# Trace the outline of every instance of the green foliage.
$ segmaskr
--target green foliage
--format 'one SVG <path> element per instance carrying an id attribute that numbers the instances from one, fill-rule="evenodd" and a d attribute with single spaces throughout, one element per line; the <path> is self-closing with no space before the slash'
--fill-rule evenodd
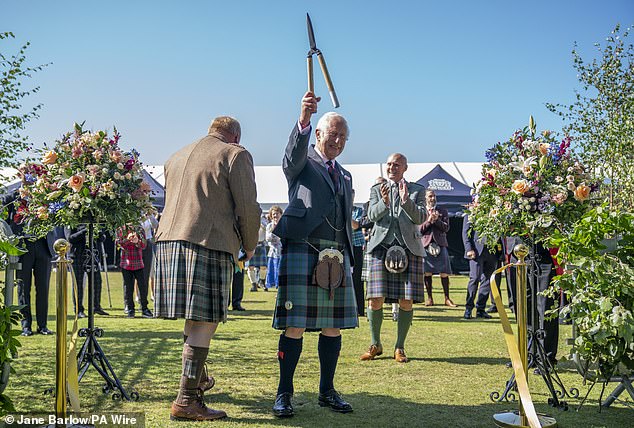
<path id="1" fill-rule="evenodd" d="M 547 104 L 548 108 L 562 117 L 566 123 L 564 131 L 571 136 L 582 149 L 580 154 L 584 162 L 594 174 L 596 179 L 607 184 L 602 189 L 603 196 L 609 199 L 612 205 L 618 208 L 633 210 L 634 204 L 634 127 L 634 45 L 626 43 L 630 28 L 621 33 L 618 24 L 602 46 L 596 42 L 599 57 L 588 63 L 583 60 L 575 47 L 572 52 L 573 62 L 582 90 L 577 92 L 575 101 L 572 105 Z"/>
<path id="2" fill-rule="evenodd" d="M 37 93 L 40 87 L 26 89 L 22 88 L 22 84 L 25 79 L 32 77 L 32 73 L 42 70 L 47 65 L 42 65 L 34 67 L 26 67 L 25 62 L 26 58 L 25 53 L 30 43 L 24 44 L 16 54 L 5 54 L 2 44 L 15 37 L 12 32 L 0 32 L 0 158 L 0 167 L 17 166 L 16 156 L 29 148 L 27 137 L 23 133 L 28 123 L 37 117 L 42 105 L 38 104 L 30 109 L 23 109 L 21 102 L 25 97 Z"/>
<path id="3" fill-rule="evenodd" d="M 21 316 L 18 311 L 19 306 L 5 306 L 3 303 L 0 307 L 0 372 L 4 373 L 5 370 L 11 370 L 11 374 L 15 371 L 9 366 L 17 352 L 17 350 L 21 345 L 17 338 L 20 334 L 20 330 L 13 327 L 18 325 Z M 10 398 L 3 393 L 0 393 L 0 417 L 15 410 Z"/>
<path id="4" fill-rule="evenodd" d="M 570 314 L 577 327 L 577 337 L 575 343 L 575 351 L 585 360 L 592 363 L 597 363 L 600 374 L 607 380 L 621 364 L 629 370 L 634 370 L 634 286 L 634 214 L 609 210 L 605 204 L 588 212 L 576 225 L 572 233 L 567 236 L 557 232 L 551 242 L 559 248 L 558 258 L 571 268 L 564 275 L 557 277 L 550 292 L 554 294 L 559 287 L 570 297 L 570 303 L 562 308 L 563 315 Z M 617 241 L 608 251 L 608 244 Z"/>

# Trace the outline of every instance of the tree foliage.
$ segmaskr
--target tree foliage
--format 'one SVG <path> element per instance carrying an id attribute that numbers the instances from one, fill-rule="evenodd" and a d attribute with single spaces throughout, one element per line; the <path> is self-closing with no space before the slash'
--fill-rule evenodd
<path id="1" fill-rule="evenodd" d="M 625 42 L 631 32 L 629 28 L 622 32 L 618 24 L 603 45 L 595 43 L 599 56 L 590 62 L 584 61 L 578 51 L 576 43 L 572 52 L 573 58 L 573 65 L 578 74 L 581 90 L 575 91 L 576 99 L 571 105 L 553 104 L 547 103 L 548 108 L 562 117 L 565 123 L 564 131 L 573 138 L 580 148 L 580 155 L 585 164 L 591 169 L 597 182 L 603 183 L 602 194 L 614 208 L 634 210 L 634 46 Z"/>
<path id="2" fill-rule="evenodd" d="M 43 104 L 38 104 L 31 108 L 24 109 L 21 103 L 24 98 L 37 92 L 39 87 L 24 89 L 22 85 L 25 80 L 31 78 L 33 73 L 42 70 L 46 65 L 31 67 L 25 66 L 26 51 L 30 43 L 28 42 L 20 47 L 17 53 L 13 54 L 4 53 L 9 39 L 15 38 L 12 32 L 0 32 L 0 167 L 17 166 L 17 156 L 29 148 L 28 140 L 24 132 L 27 125 L 30 121 L 38 117 L 38 112 Z"/>

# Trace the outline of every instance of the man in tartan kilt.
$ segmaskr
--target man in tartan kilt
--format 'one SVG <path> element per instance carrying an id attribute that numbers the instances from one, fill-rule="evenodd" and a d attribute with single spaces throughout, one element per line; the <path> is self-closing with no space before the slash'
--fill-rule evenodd
<path id="1" fill-rule="evenodd" d="M 405 181 L 403 176 L 407 168 L 407 158 L 398 152 L 389 156 L 387 162 L 388 182 L 381 184 L 376 184 L 371 188 L 368 212 L 368 219 L 374 223 L 366 251 L 371 254 L 369 266 L 369 277 L 365 296 L 369 300 L 368 317 L 371 333 L 371 344 L 368 350 L 361 356 L 361 360 L 372 360 L 383 353 L 380 334 L 383 317 L 383 303 L 399 303 L 397 331 L 397 339 L 393 358 L 398 362 L 404 363 L 408 361 L 404 349 L 404 343 L 413 318 L 413 303 L 424 300 L 424 258 L 426 254 L 421 239 L 420 226 L 428 216 L 425 207 L 425 192 L 423 186 Z M 392 254 L 396 249 L 407 257 L 407 265 L 401 260 L 390 260 L 388 249 Z"/>
<path id="2" fill-rule="evenodd" d="M 311 126 L 310 121 L 320 99 L 308 91 L 302 98 L 300 116 L 291 133 L 283 161 L 283 169 L 289 185 L 289 204 L 273 232 L 282 240 L 278 291 L 272 327 L 284 331 L 280 336 L 278 350 L 280 377 L 273 413 L 279 417 L 291 417 L 294 413 L 292 402 L 294 373 L 301 354 L 304 331 L 320 331 L 318 346 L 320 366 L 319 405 L 341 413 L 351 412 L 352 408 L 334 388 L 334 377 L 341 347 L 341 329 L 358 327 L 357 307 L 351 273 L 352 253 L 352 176 L 334 160 L 343 150 L 349 134 L 347 123 L 343 117 L 333 112 L 327 113 L 318 121 L 315 131 L 316 145 L 309 145 Z M 339 262 L 335 265 L 343 279 L 336 288 L 329 280 L 326 290 L 323 281 L 316 280 L 319 252 L 338 252 Z"/>
<path id="3" fill-rule="evenodd" d="M 252 158 L 249 152 L 240 145 L 241 130 L 239 122 L 231 117 L 223 116 L 214 119 L 209 129 L 208 135 L 173 154 L 165 165 L 166 194 L 165 205 L 156 235 L 157 241 L 155 264 L 155 316 L 169 319 L 184 318 L 182 370 L 178 395 L 171 407 L 171 420 L 212 420 L 226 417 L 225 411 L 208 408 L 203 399 L 203 392 L 213 387 L 214 379 L 206 374 L 205 363 L 211 341 L 219 322 L 226 322 L 229 294 L 240 247 L 244 249 L 247 261 L 252 256 L 257 243 L 261 211 L 256 199 L 255 177 Z"/>

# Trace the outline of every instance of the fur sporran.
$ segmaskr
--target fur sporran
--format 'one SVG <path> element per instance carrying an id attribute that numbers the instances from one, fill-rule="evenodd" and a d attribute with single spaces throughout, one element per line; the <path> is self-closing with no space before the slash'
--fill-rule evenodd
<path id="1" fill-rule="evenodd" d="M 334 290 L 343 285 L 345 281 L 344 267 L 344 256 L 340 251 L 331 248 L 320 251 L 317 264 L 316 265 L 313 274 L 313 283 L 324 289 L 328 290 L 330 299 L 334 299 Z"/>

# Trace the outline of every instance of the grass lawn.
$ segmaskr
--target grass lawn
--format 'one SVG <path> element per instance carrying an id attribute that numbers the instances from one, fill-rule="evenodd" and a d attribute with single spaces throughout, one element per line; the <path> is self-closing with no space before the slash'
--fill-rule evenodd
<path id="1" fill-rule="evenodd" d="M 361 319 L 359 329 L 343 331 L 343 346 L 334 385 L 354 407 L 354 413 L 342 415 L 317 406 L 319 375 L 316 333 L 305 334 L 303 353 L 295 377 L 295 418 L 280 420 L 270 414 L 278 381 L 277 344 L 280 333 L 270 328 L 275 292 L 250 292 L 245 287 L 244 312 L 231 312 L 227 323 L 220 326 L 209 351 L 210 369 L 216 379 L 216 386 L 205 397 L 210 406 L 226 410 L 229 416 L 227 420 L 206 424 L 169 421 L 169 404 L 175 397 L 180 376 L 183 320 L 124 319 L 121 278 L 120 273 L 110 273 L 113 307 L 109 309 L 104 280 L 102 306 L 112 314 L 108 317 L 96 317 L 95 324 L 106 332 L 99 341 L 124 386 L 139 392 L 139 402 L 120 402 L 101 392 L 101 378 L 94 369 L 90 369 L 80 384 L 80 397 L 83 412 L 144 412 L 147 427 L 174 427 L 210 425 L 232 427 L 355 427 L 359 426 L 374 427 L 494 427 L 492 416 L 499 412 L 518 409 L 515 403 L 493 403 L 489 397 L 490 392 L 502 390 L 512 371 L 504 367 L 508 359 L 501 326 L 498 320 L 462 320 L 467 277 L 451 277 L 452 298 L 461 306 L 453 309 L 442 306 L 426 307 L 416 304 L 413 324 L 405 346 L 411 362 L 399 365 L 391 357 L 391 349 L 396 337 L 396 327 L 386 306 L 382 340 L 387 352 L 376 361 L 362 362 L 358 358 L 369 346 L 369 328 L 365 319 Z M 52 413 L 55 399 L 42 393 L 55 384 L 55 337 L 37 335 L 21 338 L 22 346 L 6 393 L 12 398 L 18 411 Z M 619 402 L 599 413 L 597 402 L 601 386 L 594 388 L 587 403 L 577 412 L 579 400 L 568 400 L 570 408 L 567 412 L 547 406 L 548 392 L 541 378 L 530 373 L 531 390 L 537 411 L 554 416 L 561 427 L 632 427 L 634 412 Z M 569 362 L 563 362 L 558 365 L 561 377 L 568 388 L 577 387 L 584 396 L 588 388 Z M 570 326 L 561 326 L 559 358 L 569 352 L 564 340 L 572 335 Z M 49 328 L 55 330 L 54 281 L 51 281 Z M 434 277 L 435 301 L 443 302 L 439 279 Z M 79 327 L 87 326 L 87 319 L 82 319 Z M 615 386 L 610 384 L 605 395 Z M 73 322 L 69 316 L 69 330 Z"/>

